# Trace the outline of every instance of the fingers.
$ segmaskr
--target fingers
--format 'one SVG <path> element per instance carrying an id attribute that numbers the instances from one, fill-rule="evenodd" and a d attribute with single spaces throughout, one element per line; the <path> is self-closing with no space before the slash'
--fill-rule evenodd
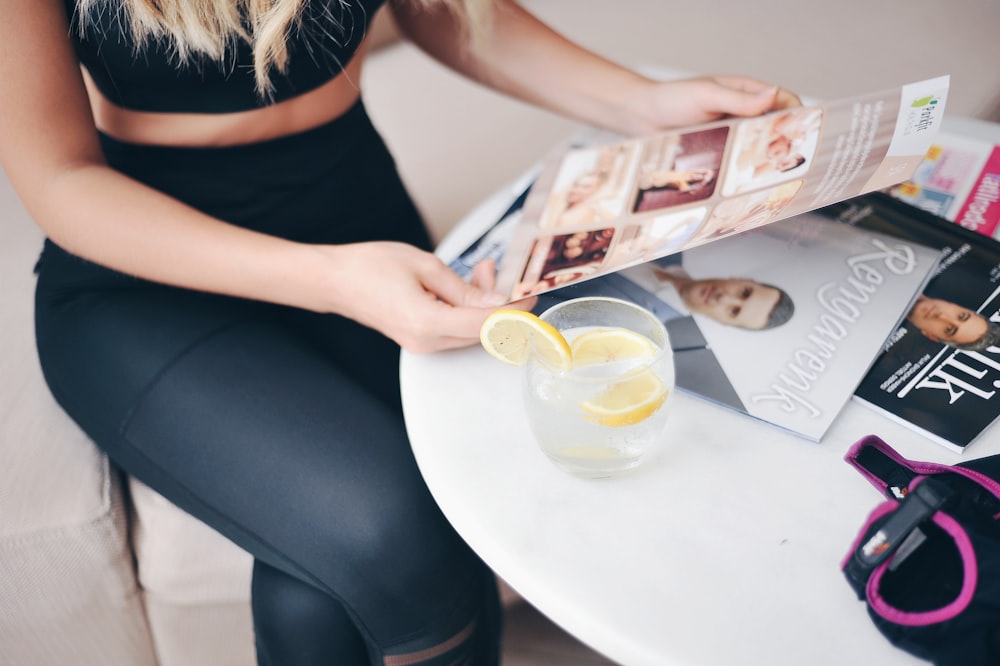
<path id="1" fill-rule="evenodd" d="M 802 102 L 799 96 L 783 88 L 778 88 L 774 101 L 770 110 L 776 110 L 799 107 L 802 106 Z"/>
<path id="2" fill-rule="evenodd" d="M 479 343 L 479 332 L 487 316 L 499 308 L 495 307 L 487 309 L 475 307 L 467 307 L 448 305 L 440 301 L 436 304 L 441 308 L 435 319 L 440 325 L 441 330 L 446 330 L 450 334 L 438 336 L 432 347 L 427 347 L 422 351 L 429 351 L 460 348 Z M 532 297 L 504 304 L 500 307 L 506 309 L 515 309 L 530 311 L 537 302 L 537 297 Z M 411 351 L 421 351 L 410 348 Z"/>
<path id="3" fill-rule="evenodd" d="M 459 307 L 463 306 L 496 309 L 500 306 L 510 309 L 531 310 L 537 301 L 537 297 L 530 297 L 507 303 L 506 297 L 495 291 L 496 284 L 495 261 L 491 259 L 487 259 L 476 265 L 473 269 L 469 285 L 478 291 L 464 290 L 464 297 L 449 301 L 445 299 L 449 304 Z"/>
<path id="4" fill-rule="evenodd" d="M 717 110 L 725 114 L 741 116 L 752 116 L 771 111 L 802 106 L 801 99 L 795 94 L 783 88 L 753 78 L 737 76 L 717 76 L 712 79 L 722 87 L 718 90 Z"/>
<path id="5" fill-rule="evenodd" d="M 754 78 L 743 76 L 720 75 L 711 77 L 712 80 L 725 87 L 733 90 L 750 93 L 756 93 L 773 90 L 776 86 Z"/>
<path id="6" fill-rule="evenodd" d="M 504 304 L 507 300 L 503 294 L 482 288 L 476 284 L 465 282 L 439 260 L 427 267 L 420 276 L 423 287 L 446 303 L 452 305 L 479 308 L 494 308 Z M 486 283 L 493 283 L 492 269 L 489 276 L 485 275 L 488 268 L 480 264 L 473 269 L 473 282 Z"/>
<path id="7" fill-rule="evenodd" d="M 734 116 L 756 116 L 771 110 L 779 90 L 776 86 L 753 92 L 725 87 L 718 87 L 714 92 L 712 101 L 713 111 L 723 115 Z"/>
<path id="8" fill-rule="evenodd" d="M 509 303 L 504 306 L 505 308 L 529 311 L 533 309 L 536 304 L 538 299 L 536 295 L 513 302 Z"/>
<path id="9" fill-rule="evenodd" d="M 475 286 L 485 291 L 493 291 L 496 283 L 495 266 L 495 261 L 492 259 L 486 259 L 474 266 L 472 271 L 470 283 Z"/>
<path id="10" fill-rule="evenodd" d="M 427 322 L 434 322 L 425 329 L 430 335 L 420 335 L 402 342 L 402 346 L 415 353 L 420 353 L 464 347 L 479 343 L 479 332 L 486 317 L 500 307 L 513 309 L 530 310 L 538 299 L 532 297 L 508 303 L 506 297 L 501 294 L 481 288 L 481 285 L 493 286 L 495 279 L 492 260 L 475 266 L 471 283 L 466 283 L 443 264 L 436 266 L 432 265 L 421 276 L 422 285 L 432 298 L 429 303 L 431 310 L 425 312 L 422 318 Z"/>

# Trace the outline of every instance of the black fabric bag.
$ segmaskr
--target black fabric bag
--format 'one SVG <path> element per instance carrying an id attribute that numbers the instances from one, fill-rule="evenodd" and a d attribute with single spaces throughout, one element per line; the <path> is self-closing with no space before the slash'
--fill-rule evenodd
<path id="1" fill-rule="evenodd" d="M 855 443 L 844 458 L 888 498 L 870 514 L 842 564 L 843 572 L 879 630 L 893 645 L 940 666 L 1000 666 L 1000 454 L 952 466 L 907 460 L 876 436 L 869 436 Z"/>

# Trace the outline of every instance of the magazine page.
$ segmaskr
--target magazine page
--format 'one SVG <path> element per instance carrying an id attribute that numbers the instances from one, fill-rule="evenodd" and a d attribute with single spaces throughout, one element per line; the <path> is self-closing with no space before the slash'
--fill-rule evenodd
<path id="1" fill-rule="evenodd" d="M 896 198 L 958 224 L 963 227 L 994 238 L 1000 237 L 1000 152 L 1000 146 L 986 139 L 964 136 L 941 130 L 927 154 L 910 179 L 889 189 L 888 193 Z"/>
<path id="2" fill-rule="evenodd" d="M 872 229 L 944 250 L 941 265 L 899 328 L 888 338 L 878 358 L 855 392 L 859 400 L 884 412 L 947 448 L 960 453 L 1000 416 L 1000 242 L 880 194 L 874 194 L 830 208 L 842 221 L 859 228 Z"/>
<path id="3" fill-rule="evenodd" d="M 558 151 L 546 160 L 503 249 L 497 276 L 498 290 L 514 300 L 626 268 L 874 190 L 885 189 L 910 177 L 927 153 L 943 115 L 949 81 L 947 76 L 824 104 L 780 111 L 754 118 L 734 119 L 637 138 L 598 141 Z"/>

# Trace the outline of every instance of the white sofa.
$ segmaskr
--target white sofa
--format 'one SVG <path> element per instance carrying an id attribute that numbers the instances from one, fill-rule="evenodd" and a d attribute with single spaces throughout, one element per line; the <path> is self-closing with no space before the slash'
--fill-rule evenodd
<path id="1" fill-rule="evenodd" d="M 250 557 L 140 484 L 122 479 L 51 399 L 38 367 L 32 335 L 33 264 L 43 239 L 17 200 L 5 178 L 0 178 L 0 597 L 0 666 L 249 666 L 254 660 L 249 604 Z M 608 3 L 580 3 L 573 0 L 527 0 L 528 4 L 571 36 L 623 61 L 663 64 L 689 71 L 728 71 L 735 67 L 819 98 L 864 91 L 945 72 L 954 74 L 951 112 L 985 116 L 999 86 L 993 63 L 1000 59 L 1000 44 L 991 33 L 1000 20 L 1000 6 L 993 0 L 971 0 L 959 7 L 930 2 L 873 4 L 866 0 L 843 0 L 837 3 L 722 2 L 711 11 L 703 4 L 624 0 Z M 368 109 L 394 150 L 403 175 L 438 237 L 490 191 L 517 176 L 548 148 L 577 128 L 572 123 L 482 90 L 436 67 L 408 45 L 393 45 L 374 54 L 364 74 Z M 933 51 L 889 45 L 934 43 Z"/>

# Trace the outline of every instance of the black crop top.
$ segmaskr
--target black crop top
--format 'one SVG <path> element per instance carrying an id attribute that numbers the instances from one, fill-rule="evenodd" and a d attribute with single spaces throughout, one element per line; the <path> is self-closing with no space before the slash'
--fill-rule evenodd
<path id="1" fill-rule="evenodd" d="M 116 17 L 117 0 L 105 3 L 94 10 L 96 19 L 88 22 L 84 35 L 79 32 L 75 0 L 65 0 L 71 20 L 71 34 L 78 57 L 103 95 L 114 104 L 131 110 L 161 112 L 225 113 L 249 110 L 282 101 L 316 88 L 336 76 L 357 50 L 375 13 L 385 0 L 307 0 L 300 28 L 293 29 L 289 41 L 289 59 L 286 73 L 272 70 L 273 95 L 263 99 L 256 90 L 251 47 L 243 41 L 230 48 L 221 63 L 196 54 L 186 63 L 178 65 L 166 42 L 152 39 L 138 52 L 128 30 Z"/>

